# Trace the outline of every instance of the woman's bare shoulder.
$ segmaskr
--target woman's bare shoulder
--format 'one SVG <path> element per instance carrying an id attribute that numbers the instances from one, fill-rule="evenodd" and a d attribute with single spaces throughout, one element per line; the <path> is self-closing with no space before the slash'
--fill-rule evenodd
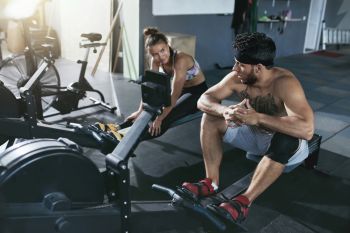
<path id="1" fill-rule="evenodd" d="M 188 69 L 192 67 L 194 63 L 194 58 L 190 55 L 186 53 L 180 51 L 178 52 L 177 52 L 175 60 L 175 67 L 178 66 L 184 67 Z"/>

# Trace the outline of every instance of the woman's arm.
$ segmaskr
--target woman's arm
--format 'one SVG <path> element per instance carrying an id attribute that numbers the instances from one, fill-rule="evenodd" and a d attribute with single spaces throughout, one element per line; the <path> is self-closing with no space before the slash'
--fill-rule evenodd
<path id="1" fill-rule="evenodd" d="M 159 135 L 161 131 L 161 126 L 162 122 L 167 116 L 175 106 L 177 101 L 181 94 L 186 80 L 186 75 L 187 69 L 193 65 L 193 60 L 190 56 L 186 55 L 181 55 L 183 56 L 178 56 L 174 66 L 174 75 L 172 83 L 171 101 L 171 105 L 167 107 L 164 107 L 162 113 L 158 116 L 157 116 L 152 125 L 149 129 L 149 131 L 152 136 L 155 135 Z"/>
<path id="2" fill-rule="evenodd" d="M 171 105 L 167 107 L 163 108 L 163 110 L 162 114 L 158 116 L 159 119 L 164 120 L 169 113 L 170 113 L 172 109 L 176 104 L 176 103 L 182 92 L 184 85 L 186 81 L 186 73 L 188 68 L 192 66 L 193 61 L 191 57 L 188 55 L 178 55 L 177 59 L 174 65 L 174 74 L 172 83 L 171 94 Z"/>

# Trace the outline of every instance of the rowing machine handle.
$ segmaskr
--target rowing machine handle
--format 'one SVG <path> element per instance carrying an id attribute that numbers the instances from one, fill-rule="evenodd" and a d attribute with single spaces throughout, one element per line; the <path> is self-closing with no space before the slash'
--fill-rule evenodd
<path id="1" fill-rule="evenodd" d="M 192 203 L 184 201 L 183 206 L 184 204 L 184 207 L 188 208 L 201 215 L 211 222 L 218 230 L 222 232 L 226 231 L 226 224 L 225 224 L 217 217 L 207 209 L 199 204 L 195 203 Z"/>
<path id="2" fill-rule="evenodd" d="M 172 198 L 173 198 L 173 197 L 176 193 L 175 191 L 171 189 L 160 185 L 154 184 L 152 186 L 153 191 L 154 190 L 160 191 L 166 193 Z"/>
<path id="3" fill-rule="evenodd" d="M 175 201 L 180 202 L 183 207 L 190 209 L 199 214 L 203 216 L 208 220 L 218 229 L 223 232 L 226 230 L 226 224 L 225 224 L 217 217 L 207 209 L 199 204 L 188 200 L 184 199 L 173 190 L 169 188 L 160 185 L 154 184 L 153 183 L 152 188 L 152 189 L 163 192 L 167 193 L 171 198 L 176 199 Z"/>

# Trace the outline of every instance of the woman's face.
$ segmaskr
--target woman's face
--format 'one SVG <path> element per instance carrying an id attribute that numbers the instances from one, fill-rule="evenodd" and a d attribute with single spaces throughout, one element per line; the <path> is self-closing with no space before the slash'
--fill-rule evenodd
<path id="1" fill-rule="evenodd" d="M 150 47 L 149 46 L 148 51 L 149 53 L 152 57 L 156 63 L 165 64 L 169 63 L 170 53 L 169 45 L 163 42 L 160 42 Z"/>

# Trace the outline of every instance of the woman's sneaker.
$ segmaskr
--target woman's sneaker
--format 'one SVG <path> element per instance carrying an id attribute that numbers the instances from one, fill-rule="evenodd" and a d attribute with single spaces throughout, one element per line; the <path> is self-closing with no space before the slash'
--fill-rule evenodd
<path id="1" fill-rule="evenodd" d="M 95 124 L 94 122 L 94 126 L 98 129 L 105 132 L 111 131 L 114 132 L 118 132 L 116 131 L 120 130 L 120 126 L 117 124 L 112 123 L 106 124 L 100 122 L 96 122 Z"/>

